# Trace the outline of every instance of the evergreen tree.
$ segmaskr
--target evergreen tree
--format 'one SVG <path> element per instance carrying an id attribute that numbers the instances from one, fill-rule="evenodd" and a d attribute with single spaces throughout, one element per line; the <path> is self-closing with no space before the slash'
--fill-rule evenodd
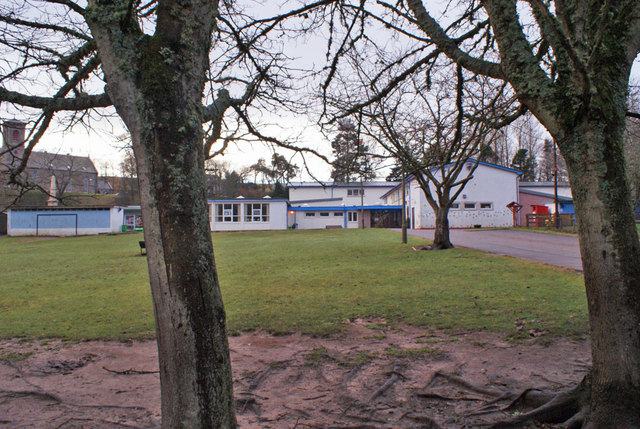
<path id="1" fill-rule="evenodd" d="M 534 159 L 528 155 L 528 150 L 523 148 L 518 150 L 512 159 L 511 168 L 515 169 L 522 172 L 521 180 L 527 182 L 535 180 L 535 171 L 536 163 Z"/>
<path id="2" fill-rule="evenodd" d="M 289 195 L 288 188 L 284 186 L 279 182 L 276 182 L 273 191 L 269 193 L 269 196 L 273 198 L 284 199 L 288 199 Z"/>
<path id="3" fill-rule="evenodd" d="M 332 164 L 331 178 L 337 182 L 351 182 L 359 180 L 370 180 L 374 178 L 375 174 L 369 154 L 369 148 L 358 137 L 358 133 L 356 127 L 351 120 L 346 119 L 339 122 L 338 129 L 339 133 L 331 144 L 334 157 Z"/>

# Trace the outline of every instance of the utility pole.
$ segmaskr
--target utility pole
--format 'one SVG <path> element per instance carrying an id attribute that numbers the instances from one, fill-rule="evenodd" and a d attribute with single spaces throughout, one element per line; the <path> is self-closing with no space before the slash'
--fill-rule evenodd
<path id="1" fill-rule="evenodd" d="M 402 243 L 407 245 L 407 236 L 406 213 L 406 183 L 404 162 L 401 161 L 402 172 L 401 176 L 402 184 L 401 188 L 402 196 L 402 208 L 401 217 L 402 239 Z"/>
<path id="2" fill-rule="evenodd" d="M 558 190 L 557 175 L 558 177 L 557 160 L 556 143 L 554 139 L 553 144 L 553 150 L 554 172 L 554 203 L 555 207 L 554 218 L 555 228 L 560 229 L 559 207 L 558 200 Z"/>
<path id="3" fill-rule="evenodd" d="M 364 168 L 362 165 L 360 168 L 360 228 L 363 229 L 365 228 L 364 219 L 364 189 L 363 182 Z M 362 143 L 360 136 L 362 121 L 362 110 L 360 110 L 358 120 L 357 141 L 356 153 L 358 157 L 361 153 Z M 358 160 L 355 165 L 359 165 Z"/>

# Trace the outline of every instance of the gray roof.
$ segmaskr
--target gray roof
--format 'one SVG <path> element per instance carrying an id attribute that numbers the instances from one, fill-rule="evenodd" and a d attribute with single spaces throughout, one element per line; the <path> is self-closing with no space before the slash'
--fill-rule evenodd
<path id="1" fill-rule="evenodd" d="M 521 193 L 538 196 L 554 199 L 554 194 L 520 188 L 519 191 Z M 558 201 L 565 202 L 571 202 L 573 201 L 572 197 L 569 197 L 558 195 Z"/>
<path id="2" fill-rule="evenodd" d="M 361 185 L 359 181 L 349 182 L 350 183 L 342 182 L 290 182 L 289 187 L 297 188 L 304 187 L 344 187 L 355 188 Z M 386 187 L 390 188 L 395 186 L 400 182 L 376 181 L 366 181 L 362 183 L 362 187 Z"/>
<path id="3" fill-rule="evenodd" d="M 66 171 L 71 170 L 75 172 L 98 173 L 93 163 L 89 157 L 85 156 L 66 155 L 46 152 L 35 151 L 30 154 L 27 167 L 28 168 L 44 169 L 58 171 Z"/>
<path id="4" fill-rule="evenodd" d="M 525 187 L 553 187 L 555 183 L 551 181 L 547 182 L 525 182 L 521 181 L 520 184 L 520 188 Z M 559 181 L 557 185 L 559 187 L 570 187 L 570 186 L 569 182 L 563 182 Z"/>

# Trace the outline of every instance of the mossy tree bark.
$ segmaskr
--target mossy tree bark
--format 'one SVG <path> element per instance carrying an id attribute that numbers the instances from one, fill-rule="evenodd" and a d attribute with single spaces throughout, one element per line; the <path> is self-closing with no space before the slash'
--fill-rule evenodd
<path id="1" fill-rule="evenodd" d="M 161 378 L 163 428 L 232 428 L 236 426 L 231 372 L 224 311 L 218 281 L 210 233 L 204 169 L 202 98 L 217 10 L 216 3 L 205 0 L 158 1 L 155 34 L 145 35 L 129 12 L 129 2 L 120 0 L 90 1 L 86 16 L 101 59 L 109 96 L 130 132 L 137 163 L 145 239 L 148 252 L 148 267 L 155 314 Z"/>
<path id="2" fill-rule="evenodd" d="M 420 26 L 448 56 L 472 71 L 509 82 L 523 105 L 535 115 L 555 139 L 567 163 L 576 211 L 591 329 L 593 366 L 590 378 L 590 403 L 585 428 L 640 428 L 640 328 L 640 253 L 625 170 L 623 147 L 626 106 L 630 68 L 640 50 L 640 3 L 569 0 L 555 3 L 552 11 L 547 3 L 536 0 L 527 2 L 543 42 L 534 48 L 525 34 L 515 2 L 511 0 L 486 0 L 482 4 L 489 18 L 499 51 L 499 63 L 484 60 L 462 51 L 427 12 L 421 0 L 407 0 Z M 548 69 L 542 61 L 543 57 L 554 64 Z"/>

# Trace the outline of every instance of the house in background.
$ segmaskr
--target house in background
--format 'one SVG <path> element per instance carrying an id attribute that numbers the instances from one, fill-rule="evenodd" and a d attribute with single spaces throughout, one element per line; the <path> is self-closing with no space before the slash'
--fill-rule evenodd
<path id="1" fill-rule="evenodd" d="M 554 186 L 553 182 L 520 182 L 519 187 L 519 203 L 523 206 L 519 213 L 519 226 L 527 226 L 526 215 L 537 213 L 538 214 L 551 213 L 555 213 L 554 192 Z M 558 182 L 558 208 L 559 214 L 575 214 L 574 209 L 572 195 L 569 182 Z M 541 213 L 540 207 L 545 207 Z"/>
<path id="2" fill-rule="evenodd" d="M 85 193 L 96 194 L 98 189 L 98 173 L 90 157 L 59 154 L 39 151 L 34 151 L 30 154 L 24 174 L 25 178 L 31 183 L 35 184 L 48 191 L 51 183 L 51 177 L 55 175 L 58 196 L 65 192 Z M 10 120 L 3 123 L 2 130 L 3 142 L 0 160 L 0 170 L 6 170 L 19 165 L 23 158 L 25 149 L 25 143 L 26 123 Z"/>
<path id="3" fill-rule="evenodd" d="M 211 231 L 238 231 L 261 230 L 282 230 L 287 229 L 287 200 L 283 199 L 272 199 L 268 197 L 260 199 L 247 199 L 240 197 L 235 199 L 213 200 L 209 200 L 209 218 Z"/>
<path id="4" fill-rule="evenodd" d="M 449 212 L 449 227 L 454 228 L 493 227 L 508 227 L 513 225 L 513 214 L 506 206 L 512 201 L 518 202 L 518 178 L 522 173 L 513 169 L 478 161 L 478 165 L 473 174 L 473 178 L 467 183 L 457 200 L 453 203 Z M 435 228 L 435 215 L 423 192 L 414 176 L 409 176 L 406 180 L 405 186 L 406 198 L 406 216 L 409 221 L 409 227 L 413 229 L 430 228 Z M 401 185 L 397 185 L 382 196 L 382 203 L 387 204 L 401 204 Z M 470 160 L 464 168 L 470 170 L 476 161 Z M 460 175 L 466 174 L 464 169 Z"/>
<path id="5" fill-rule="evenodd" d="M 293 228 L 304 229 L 349 228 L 358 228 L 361 224 L 360 218 L 363 214 L 364 227 L 368 228 L 375 227 L 399 227 L 401 222 L 401 205 L 382 204 L 381 197 L 398 184 L 396 182 L 373 181 L 361 183 L 336 183 L 298 182 L 291 183 L 289 187 L 289 206 L 288 225 Z"/>

